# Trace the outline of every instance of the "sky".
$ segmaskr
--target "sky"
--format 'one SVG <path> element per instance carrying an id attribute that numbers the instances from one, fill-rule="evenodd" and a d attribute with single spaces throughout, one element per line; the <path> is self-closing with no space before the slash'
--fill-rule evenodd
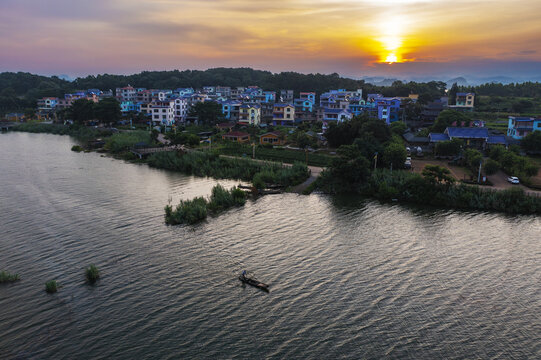
<path id="1" fill-rule="evenodd" d="M 541 1 L 537 0 L 309 0 L 98 0 L 88 1 L 66 0 L 0 0 L 0 71 L 25 71 L 42 74 L 67 74 L 71 76 L 104 73 L 130 74 L 145 70 L 204 69 L 215 67 L 249 67 L 276 72 L 285 71 L 335 73 L 356 78 L 365 76 L 406 77 L 507 76 L 524 79 L 541 77 Z"/>

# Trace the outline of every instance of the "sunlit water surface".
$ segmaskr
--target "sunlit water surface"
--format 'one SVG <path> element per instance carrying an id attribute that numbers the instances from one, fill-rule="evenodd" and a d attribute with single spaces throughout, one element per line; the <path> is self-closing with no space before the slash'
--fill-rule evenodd
<path id="1" fill-rule="evenodd" d="M 334 199 L 321 195 L 303 196 L 292 194 L 266 196 L 195 226 L 165 226 L 162 209 L 167 203 L 209 194 L 215 181 L 130 164 L 93 153 L 71 153 L 72 138 L 40 134 L 10 133 L 0 135 L 0 268 L 21 274 L 21 282 L 0 286 L 0 359 L 19 359 L 268 358 L 337 359 L 341 358 L 512 359 L 541 358 L 541 224 L 537 216 L 510 217 L 499 214 L 428 210 L 355 199 Z M 236 276 L 244 268 L 272 286 L 269 294 L 241 285 Z M 85 284 L 84 268 L 94 262 L 103 274 L 96 287 Z M 56 295 L 45 294 L 44 282 L 54 278 L 62 286 Z M 218 181 L 229 187 L 237 182 Z"/>

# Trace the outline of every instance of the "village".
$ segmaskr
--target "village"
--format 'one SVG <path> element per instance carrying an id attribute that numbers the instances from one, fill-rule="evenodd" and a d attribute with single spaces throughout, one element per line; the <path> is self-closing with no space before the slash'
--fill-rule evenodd
<path id="1" fill-rule="evenodd" d="M 404 148 L 397 161 L 378 161 L 375 153 L 374 167 L 395 165 L 395 170 L 404 169 L 420 173 L 428 164 L 446 167 L 456 181 L 491 186 L 502 190 L 521 183 L 535 189 L 541 186 L 541 178 L 537 173 L 540 161 L 535 157 L 525 158 L 526 153 L 520 147 L 523 138 L 541 129 L 541 118 L 518 116 L 509 116 L 505 133 L 500 120 L 498 126 L 488 126 L 487 121 L 475 118 L 475 93 L 447 91 L 445 95 L 419 105 L 419 94 L 411 94 L 406 97 L 387 97 L 380 94 L 364 94 L 362 89 L 351 90 L 337 89 L 318 94 L 312 91 L 298 92 L 291 90 L 267 91 L 257 86 L 239 87 L 205 86 L 200 89 L 178 88 L 174 90 L 150 89 L 127 86 L 110 90 L 90 89 L 67 94 L 63 97 L 45 97 L 38 100 L 32 117 L 38 121 L 68 124 L 73 123 L 72 105 L 76 103 L 98 104 L 106 99 L 120 110 L 108 122 L 89 115 L 84 121 L 85 125 L 130 131 L 140 129 L 158 132 L 156 139 L 160 146 L 182 144 L 200 148 L 213 148 L 225 155 L 247 157 L 290 163 L 300 161 L 317 168 L 318 172 L 331 164 L 336 155 L 336 149 L 349 142 L 329 138 L 334 130 L 335 137 L 344 137 L 335 129 L 360 117 L 377 120 L 391 129 L 392 133 L 399 136 Z M 499 159 L 490 156 L 490 149 L 499 146 L 507 150 L 514 149 L 513 155 L 529 160 L 529 164 L 518 167 L 513 164 L 502 164 Z M 6 122 L 25 122 L 30 114 L 10 113 L 5 116 Z M 139 142 L 131 147 L 149 147 L 152 145 Z"/>

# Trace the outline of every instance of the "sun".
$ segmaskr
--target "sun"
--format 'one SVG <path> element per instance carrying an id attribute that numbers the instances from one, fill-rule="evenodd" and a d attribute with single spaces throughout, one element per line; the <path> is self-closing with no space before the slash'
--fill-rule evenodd
<path id="1" fill-rule="evenodd" d="M 391 64 L 398 62 L 398 58 L 397 58 L 396 54 L 392 53 L 387 56 L 385 60 L 386 63 Z"/>
<path id="2" fill-rule="evenodd" d="M 380 55 L 380 62 L 390 64 L 403 62 L 403 58 L 402 56 L 405 37 L 408 21 L 404 16 L 396 15 L 389 15 L 380 21 L 379 28 L 380 35 L 377 39 L 381 46 Z"/>

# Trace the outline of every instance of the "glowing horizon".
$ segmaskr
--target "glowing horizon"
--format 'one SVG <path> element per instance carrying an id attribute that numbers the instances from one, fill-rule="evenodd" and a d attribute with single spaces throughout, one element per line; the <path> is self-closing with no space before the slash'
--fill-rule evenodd
<path id="1" fill-rule="evenodd" d="M 77 2 L 69 0 L 3 0 L 0 4 L 0 70 L 79 74 L 110 72 L 135 72 L 143 70 L 185 68 L 199 69 L 220 66 L 246 66 L 276 71 L 331 72 L 354 75 L 420 69 L 420 64 L 428 64 L 422 68 L 459 69 L 497 62 L 507 63 L 527 62 L 536 70 L 541 61 L 541 33 L 536 14 L 541 11 L 541 3 L 533 0 L 519 0 L 512 3 L 496 0 L 465 1 L 419 0 L 381 0 L 377 2 L 362 0 L 279 0 L 261 4 L 243 0 L 96 0 L 92 2 Z"/>

